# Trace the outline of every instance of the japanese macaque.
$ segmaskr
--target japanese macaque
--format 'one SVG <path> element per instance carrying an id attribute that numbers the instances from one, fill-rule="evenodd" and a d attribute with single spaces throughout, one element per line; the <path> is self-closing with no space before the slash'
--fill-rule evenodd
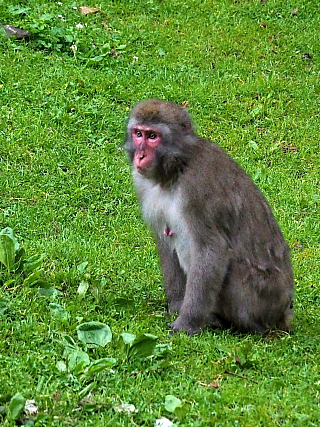
<path id="1" fill-rule="evenodd" d="M 294 291 L 294 284 L 289 249 L 267 202 L 250 177 L 220 147 L 196 135 L 190 117 L 186 110 L 173 103 L 157 100 L 150 100 L 136 104 L 130 116 L 127 127 L 127 135 L 124 147 L 132 163 L 133 182 L 141 205 L 143 217 L 156 236 L 169 312 L 177 312 L 179 317 L 170 325 L 174 332 L 183 330 L 190 334 L 198 333 L 207 325 L 219 328 L 232 327 L 241 332 L 262 333 L 273 328 L 289 330 Z"/>

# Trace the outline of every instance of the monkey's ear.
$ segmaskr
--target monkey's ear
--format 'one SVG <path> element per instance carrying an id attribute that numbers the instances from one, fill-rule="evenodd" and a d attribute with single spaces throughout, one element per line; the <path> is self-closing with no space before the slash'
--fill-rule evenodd
<path id="1" fill-rule="evenodd" d="M 189 114 L 187 110 L 183 108 L 181 111 L 181 126 L 184 134 L 186 134 L 186 135 L 191 133 L 194 131 L 194 127 Z"/>

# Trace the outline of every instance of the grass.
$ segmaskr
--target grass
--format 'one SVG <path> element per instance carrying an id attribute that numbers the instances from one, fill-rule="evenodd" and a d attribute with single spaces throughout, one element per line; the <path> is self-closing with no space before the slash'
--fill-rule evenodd
<path id="1" fill-rule="evenodd" d="M 320 417 L 319 338 L 319 235 L 320 231 L 319 126 L 320 81 L 319 38 L 320 11 L 317 1 L 200 1 L 189 0 L 105 1 L 87 4 L 101 10 L 97 13 L 84 16 L 74 8 L 84 5 L 75 1 L 0 1 L 0 21 L 27 29 L 34 35 L 28 43 L 0 37 L 0 229 L 10 227 L 29 258 L 43 254 L 45 260 L 32 271 L 25 268 L 7 273 L 3 265 L 0 281 L 0 424 L 6 426 L 18 424 L 41 426 L 152 426 L 162 416 L 180 426 L 318 426 Z M 121 148 L 126 118 L 135 101 L 155 97 L 187 104 L 200 134 L 218 143 L 250 173 L 269 201 L 292 251 L 296 288 L 294 329 L 290 335 L 275 332 L 265 337 L 234 334 L 230 332 L 205 330 L 201 335 L 190 338 L 182 334 L 168 338 L 165 300 L 155 246 L 151 234 L 143 224 L 131 184 L 130 171 Z M 94 321 L 110 325 L 113 337 L 104 347 L 78 340 L 77 325 Z M 156 350 L 151 336 L 146 349 L 151 356 L 146 358 L 123 343 L 123 332 L 142 337 L 150 333 L 158 337 Z M 16 403 L 18 392 L 27 400 L 35 400 L 36 414 L 23 411 L 24 401 Z M 89 372 L 93 361 L 113 357 L 116 362 L 107 361 L 102 372 Z M 175 409 L 165 404 L 168 394 L 181 400 L 181 406 Z M 123 403 L 134 405 L 130 412 Z"/>

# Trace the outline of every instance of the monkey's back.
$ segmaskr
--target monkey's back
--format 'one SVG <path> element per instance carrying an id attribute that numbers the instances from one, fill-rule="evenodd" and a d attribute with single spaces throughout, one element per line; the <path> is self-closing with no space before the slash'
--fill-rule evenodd
<path id="1" fill-rule="evenodd" d="M 206 140 L 199 139 L 194 156 L 191 160 L 192 164 L 181 177 L 183 190 L 185 192 L 186 210 L 190 214 L 190 218 L 196 218 L 199 223 L 196 227 L 199 231 L 199 239 L 206 239 L 213 234 L 218 233 L 227 240 L 230 247 L 234 252 L 234 256 L 240 260 L 248 259 L 254 265 L 265 268 L 277 265 L 279 269 L 284 262 L 286 267 L 290 266 L 290 251 L 277 222 L 264 196 L 246 172 L 218 146 Z M 192 184 L 197 181 L 197 188 Z M 198 175 L 195 180 L 194 174 Z"/>
<path id="2" fill-rule="evenodd" d="M 291 305 L 293 298 L 294 283 L 290 257 L 290 251 L 277 222 L 264 196 L 244 170 L 218 146 L 206 140 L 199 139 L 192 163 L 182 178 L 186 204 L 185 210 L 190 219 L 189 226 L 193 219 L 193 233 L 199 239 L 200 245 L 212 244 L 214 240 L 227 242 L 230 256 L 228 272 L 220 297 L 221 315 L 232 322 L 239 329 L 245 331 L 262 331 L 276 324 L 288 330 L 290 324 L 289 320 L 292 315 Z M 197 181 L 197 188 L 192 184 Z"/>

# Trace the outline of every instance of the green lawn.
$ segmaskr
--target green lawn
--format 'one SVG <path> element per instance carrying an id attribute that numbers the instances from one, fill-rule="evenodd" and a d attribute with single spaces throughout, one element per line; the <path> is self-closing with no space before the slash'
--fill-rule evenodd
<path id="1" fill-rule="evenodd" d="M 178 426 L 318 426 L 320 417 L 320 326 L 320 271 L 320 129 L 319 120 L 320 98 L 320 8 L 317 0 L 237 0 L 114 0 L 83 3 L 75 1 L 0 0 L 0 23 L 18 26 L 33 33 L 29 42 L 6 39 L 0 32 L 0 229 L 11 228 L 26 256 L 9 271 L 2 263 L 0 274 L 0 426 L 152 426 L 163 416 Z M 151 234 L 143 224 L 131 182 L 130 171 L 122 146 L 126 118 L 135 101 L 155 97 L 187 105 L 199 134 L 221 145 L 254 179 L 267 198 L 291 248 L 296 282 L 295 316 L 291 335 L 276 331 L 264 337 L 209 330 L 191 338 L 182 333 L 168 337 L 166 306 L 156 248 Z M 81 336 L 79 325 L 97 321 L 111 327 L 112 340 L 108 329 L 96 331 L 95 338 L 106 338 L 101 346 Z M 96 7 L 98 12 L 84 15 L 76 8 L 80 6 Z M 25 400 L 35 400 L 35 413 L 23 409 Z M 168 394 L 180 399 L 170 405 Z"/>

